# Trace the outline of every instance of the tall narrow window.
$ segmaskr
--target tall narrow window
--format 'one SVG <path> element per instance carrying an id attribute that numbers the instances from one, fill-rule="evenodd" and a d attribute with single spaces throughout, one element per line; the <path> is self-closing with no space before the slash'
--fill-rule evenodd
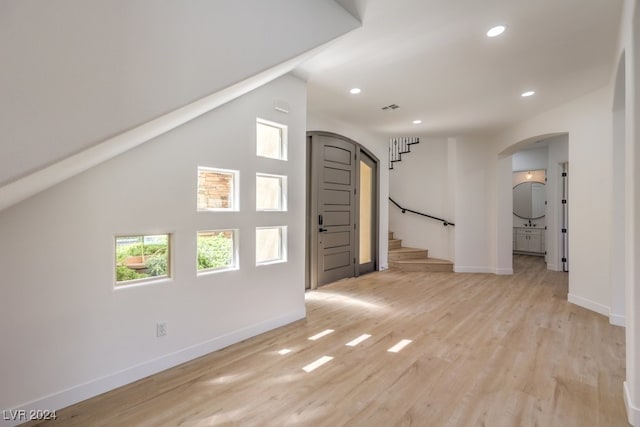
<path id="1" fill-rule="evenodd" d="M 162 278 L 170 277 L 170 235 L 166 234 L 161 235 L 148 235 L 118 236 L 115 238 L 116 276 L 116 286 L 124 285 L 152 280 Z"/>
<path id="2" fill-rule="evenodd" d="M 258 156 L 282 160 L 287 160 L 287 127 L 288 126 L 260 119 L 257 119 L 256 124 L 256 136 L 257 154 Z"/>
<path id="3" fill-rule="evenodd" d="M 198 167 L 197 211 L 238 211 L 238 171 L 202 167 Z"/>
<path id="4" fill-rule="evenodd" d="M 261 211 L 287 211 L 286 200 L 287 177 L 278 175 L 262 174 L 258 173 L 256 176 L 256 210 Z"/>
<path id="5" fill-rule="evenodd" d="M 236 237 L 237 230 L 212 230 L 210 231 L 201 231 L 197 233 L 197 256 L 198 272 L 203 273 L 232 270 L 238 269 Z"/>
<path id="6" fill-rule="evenodd" d="M 373 178 L 372 169 L 365 161 L 360 161 L 360 183 L 359 206 L 359 264 L 365 264 L 372 261 L 372 206 Z"/>
<path id="7" fill-rule="evenodd" d="M 277 227 L 260 227 L 256 229 L 256 265 L 262 265 L 280 262 L 284 262 L 287 260 L 286 239 L 286 226 L 281 226 Z"/>

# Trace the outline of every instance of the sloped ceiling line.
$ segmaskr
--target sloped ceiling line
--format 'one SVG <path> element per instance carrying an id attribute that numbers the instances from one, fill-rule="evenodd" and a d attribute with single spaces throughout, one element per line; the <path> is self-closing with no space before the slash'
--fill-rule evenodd
<path id="1" fill-rule="evenodd" d="M 235 84 L 201 99 L 106 140 L 96 145 L 0 187 L 0 211 L 1 211 L 53 186 L 151 140 L 270 82 L 292 71 L 294 67 L 318 53 L 324 47 L 321 46 Z"/>

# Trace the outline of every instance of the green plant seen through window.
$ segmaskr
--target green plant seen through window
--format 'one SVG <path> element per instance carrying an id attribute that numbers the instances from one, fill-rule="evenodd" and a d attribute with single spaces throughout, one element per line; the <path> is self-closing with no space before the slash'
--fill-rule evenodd
<path id="1" fill-rule="evenodd" d="M 234 267 L 233 231 L 229 230 L 219 231 L 199 232 L 197 238 L 198 270 L 229 268 Z"/>
<path id="2" fill-rule="evenodd" d="M 151 236 L 128 236 L 116 238 L 116 280 L 118 283 L 123 282 L 151 277 L 157 277 L 168 276 L 169 242 L 169 235 L 153 235 Z"/>

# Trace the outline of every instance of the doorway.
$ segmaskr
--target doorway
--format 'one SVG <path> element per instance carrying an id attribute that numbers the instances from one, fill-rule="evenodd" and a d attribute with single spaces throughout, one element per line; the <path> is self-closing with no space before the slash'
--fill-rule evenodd
<path id="1" fill-rule="evenodd" d="M 345 278 L 357 276 L 377 269 L 378 215 L 378 159 L 358 143 L 340 135 L 326 132 L 308 132 L 307 137 L 307 267 L 306 289 L 312 289 Z"/>

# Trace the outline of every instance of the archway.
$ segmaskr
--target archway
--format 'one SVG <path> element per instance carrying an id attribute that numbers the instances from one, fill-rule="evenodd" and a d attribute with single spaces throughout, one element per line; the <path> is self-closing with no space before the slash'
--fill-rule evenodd
<path id="1" fill-rule="evenodd" d="M 537 135 L 512 144 L 499 154 L 498 183 L 498 225 L 497 260 L 499 271 L 512 271 L 513 265 L 513 207 L 512 184 L 513 168 L 512 163 L 514 154 L 520 152 L 524 149 L 548 144 L 548 150 L 546 166 L 547 186 L 547 211 L 545 221 L 546 231 L 545 244 L 547 268 L 561 272 L 564 268 L 563 258 L 567 258 L 566 253 L 566 234 L 562 232 L 563 228 L 568 231 L 569 227 L 563 226 L 564 214 L 562 201 L 564 184 L 563 169 L 568 160 L 568 132 L 562 132 L 552 133 Z"/>

